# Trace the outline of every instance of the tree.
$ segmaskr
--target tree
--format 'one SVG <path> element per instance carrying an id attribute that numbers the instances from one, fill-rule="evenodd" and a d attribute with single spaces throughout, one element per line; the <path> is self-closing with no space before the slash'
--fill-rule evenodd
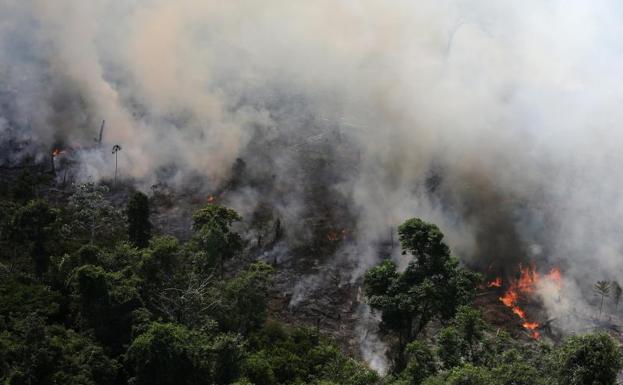
<path id="1" fill-rule="evenodd" d="M 478 367 L 468 364 L 467 364 L 461 367 L 455 368 L 447 374 L 443 374 L 429 378 L 423 382 L 423 385 L 491 385 L 495 384 L 491 374 L 486 368 Z"/>
<path id="2" fill-rule="evenodd" d="M 98 266 L 84 265 L 73 270 L 71 281 L 71 287 L 74 300 L 73 306 L 76 322 L 82 330 L 92 330 L 94 335 L 104 344 L 118 354 L 130 340 L 132 332 L 133 312 L 142 307 L 142 302 L 132 277 L 126 277 L 121 273 L 111 273 Z"/>
<path id="3" fill-rule="evenodd" d="M 449 326 L 442 329 L 437 336 L 437 355 L 445 368 L 448 369 L 459 366 L 462 362 L 462 349 L 460 348 L 463 342 L 459 332 L 455 326 Z"/>
<path id="4" fill-rule="evenodd" d="M 193 214 L 193 227 L 195 231 L 195 239 L 201 249 L 210 256 L 218 259 L 220 267 L 220 275 L 223 279 L 224 269 L 224 261 L 231 258 L 239 252 L 242 248 L 242 240 L 239 234 L 232 230 L 233 223 L 241 220 L 239 214 L 233 210 L 217 205 L 209 204 Z"/>
<path id="5" fill-rule="evenodd" d="M 151 224 L 149 220 L 149 201 L 147 196 L 140 192 L 136 192 L 131 198 L 127 207 L 128 233 L 128 238 L 131 243 L 137 247 L 144 248 L 148 245 L 151 234 Z"/>
<path id="6" fill-rule="evenodd" d="M 460 267 L 457 260 L 450 257 L 450 251 L 443 241 L 443 234 L 435 225 L 427 223 L 419 219 L 410 219 L 399 227 L 399 237 L 404 254 L 409 253 L 413 258 L 403 273 L 398 272 L 395 264 L 390 261 L 385 261 L 365 274 L 364 279 L 364 293 L 372 309 L 381 312 L 382 320 L 382 328 L 395 334 L 398 339 L 398 353 L 395 361 L 396 369 L 400 369 L 404 364 L 402 353 L 406 344 L 414 340 L 432 319 L 448 320 L 454 316 L 458 307 L 470 303 L 473 299 L 479 279 L 478 275 Z"/>
<path id="7" fill-rule="evenodd" d="M 124 231 L 125 222 L 122 213 L 114 207 L 109 201 L 105 199 L 104 194 L 109 190 L 104 186 L 97 186 L 92 183 L 79 185 L 74 193 L 69 199 L 67 207 L 69 216 L 62 230 L 66 237 L 78 241 L 88 240 L 89 243 L 93 243 L 97 235 L 102 244 L 117 240 Z"/>
<path id="8" fill-rule="evenodd" d="M 104 350 L 90 339 L 58 325 L 46 326 L 43 319 L 33 314 L 31 314 L 17 320 L 11 327 L 4 330 L 0 335 L 0 374 L 3 384 L 27 384 L 112 385 L 116 383 L 119 367 L 118 363 L 105 355 Z"/>
<path id="9" fill-rule="evenodd" d="M 272 267 L 264 262 L 256 262 L 223 285 L 218 296 L 221 300 L 216 303 L 212 312 L 223 330 L 237 332 L 246 335 L 259 329 L 265 323 L 268 308 L 269 292 L 272 282 Z"/>
<path id="10" fill-rule="evenodd" d="M 493 371 L 493 376 L 496 378 L 495 385 L 534 385 L 547 384 L 550 382 L 545 382 L 542 375 L 540 375 L 534 367 L 526 363 L 519 360 L 514 362 L 503 364 L 497 367 Z"/>
<path id="11" fill-rule="evenodd" d="M 410 385 L 419 385 L 427 378 L 433 375 L 438 371 L 435 362 L 435 358 L 431 350 L 425 343 L 419 341 L 415 341 L 406 346 L 407 364 L 405 369 L 402 373 L 403 378 L 407 379 Z"/>
<path id="12" fill-rule="evenodd" d="M 50 259 L 50 243 L 55 241 L 57 229 L 58 210 L 52 208 L 44 201 L 30 201 L 29 203 L 18 209 L 14 216 L 11 224 L 12 238 L 16 245 L 26 248 L 25 252 L 29 254 L 33 260 L 36 274 L 40 277 L 47 271 Z"/>
<path id="13" fill-rule="evenodd" d="M 474 363 L 477 350 L 476 346 L 482 341 L 486 325 L 482 318 L 480 311 L 467 306 L 461 306 L 458 310 L 454 322 L 461 337 L 461 347 L 464 355 L 468 361 Z"/>
<path id="14" fill-rule="evenodd" d="M 212 338 L 202 333 L 188 329 L 180 325 L 168 323 L 152 323 L 145 332 L 138 336 L 132 343 L 127 352 L 126 361 L 132 372 L 134 385 L 169 385 L 186 384 L 190 385 L 209 384 L 231 384 L 239 375 L 241 363 L 243 359 L 243 344 L 239 336 L 231 334 L 219 334 Z"/>
<path id="15" fill-rule="evenodd" d="M 598 333 L 581 336 L 574 336 L 567 339 L 561 348 L 557 352 L 558 383 L 561 385 L 583 385 L 587 384 L 596 385 L 614 385 L 616 382 L 617 374 L 623 367 L 622 361 L 619 349 L 616 342 L 608 335 L 604 333 Z"/>
<path id="16" fill-rule="evenodd" d="M 610 293 L 610 282 L 606 281 L 599 281 L 594 285 L 593 290 L 597 295 L 601 296 L 600 309 L 599 315 L 601 316 L 603 307 L 604 299 L 604 298 L 608 298 Z"/>
<path id="17" fill-rule="evenodd" d="M 137 337 L 132 343 L 127 352 L 126 362 L 132 370 L 135 385 L 169 385 L 186 384 L 190 385 L 197 384 L 212 383 L 211 378 L 209 353 L 208 348 L 210 343 L 203 335 L 193 332 L 179 325 L 169 324 L 153 323 L 146 332 Z"/>
<path id="18" fill-rule="evenodd" d="M 617 281 L 612 281 L 611 285 L 612 289 L 612 298 L 615 305 L 615 311 L 618 310 L 618 307 L 621 297 L 623 293 L 623 289 Z"/>

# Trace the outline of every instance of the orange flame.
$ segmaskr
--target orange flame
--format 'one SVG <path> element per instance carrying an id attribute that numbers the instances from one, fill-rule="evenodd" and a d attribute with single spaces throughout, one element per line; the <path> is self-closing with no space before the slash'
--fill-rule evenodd
<path id="1" fill-rule="evenodd" d="M 65 151 L 57 148 L 54 148 L 52 152 L 52 156 L 55 157 L 56 157 L 64 153 L 65 153 Z"/>
<path id="2" fill-rule="evenodd" d="M 492 287 L 496 287 L 498 288 L 502 286 L 502 280 L 500 277 L 496 277 L 495 279 L 487 283 L 487 287 L 491 288 Z"/>
<path id="3" fill-rule="evenodd" d="M 538 322 L 527 322 L 527 321 L 522 324 L 522 326 L 526 329 L 530 330 L 534 330 L 536 329 L 540 326 Z"/>
<path id="4" fill-rule="evenodd" d="M 516 306 L 511 307 L 511 308 L 513 312 L 514 313 L 522 319 L 526 319 L 526 315 L 524 311 L 520 308 L 521 307 Z"/>
<path id="5" fill-rule="evenodd" d="M 562 274 L 559 268 L 555 267 L 550 270 L 543 278 L 538 273 L 533 265 L 526 267 L 520 266 L 520 277 L 516 280 L 511 280 L 510 284 L 503 296 L 498 299 L 523 321 L 522 326 L 527 330 L 531 332 L 530 334 L 533 339 L 540 339 L 540 333 L 536 330 L 540 327 L 539 323 L 528 320 L 525 312 L 518 304 L 520 297 L 533 294 L 537 288 L 542 279 L 552 282 L 560 289 L 563 283 Z M 499 281 L 497 279 L 489 283 L 488 287 L 500 287 L 495 284 Z M 501 278 L 499 282 L 501 285 Z"/>

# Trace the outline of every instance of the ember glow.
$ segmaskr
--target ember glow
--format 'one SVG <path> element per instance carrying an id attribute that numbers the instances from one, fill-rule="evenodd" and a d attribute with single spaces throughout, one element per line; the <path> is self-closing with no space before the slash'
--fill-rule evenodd
<path id="1" fill-rule="evenodd" d="M 65 151 L 57 148 L 55 148 L 54 150 L 53 148 L 52 155 L 54 157 L 56 157 L 64 153 L 65 153 Z"/>
<path id="2" fill-rule="evenodd" d="M 522 327 L 530 332 L 532 339 L 540 339 L 540 334 L 537 330 L 540 326 L 539 322 L 529 320 L 525 310 L 519 305 L 520 301 L 524 301 L 534 295 L 540 284 L 546 282 L 552 282 L 559 290 L 562 286 L 562 274 L 559 268 L 555 267 L 543 276 L 538 273 L 534 265 L 524 267 L 520 265 L 520 277 L 515 280 L 510 280 L 510 283 L 503 296 L 498 299 L 522 320 Z M 488 287 L 501 287 L 502 280 L 498 277 L 493 281 L 489 282 Z M 500 286 L 496 285 L 499 281 Z"/>
<path id="3" fill-rule="evenodd" d="M 493 280 L 487 283 L 487 287 L 492 288 L 492 287 L 496 287 L 498 288 L 502 286 L 502 279 L 499 277 L 498 277 Z"/>
<path id="4" fill-rule="evenodd" d="M 347 229 L 341 229 L 343 230 L 338 230 L 330 231 L 327 235 L 327 240 L 332 241 L 338 241 L 347 239 L 348 231 Z"/>
<path id="5" fill-rule="evenodd" d="M 207 203 L 211 204 L 215 202 L 216 199 L 214 195 L 209 195 L 207 199 Z"/>

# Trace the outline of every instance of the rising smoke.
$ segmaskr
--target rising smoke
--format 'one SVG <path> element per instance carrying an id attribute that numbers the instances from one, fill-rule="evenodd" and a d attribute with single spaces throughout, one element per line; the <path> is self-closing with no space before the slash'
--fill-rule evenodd
<path id="1" fill-rule="evenodd" d="M 356 279 L 379 258 L 373 245 L 387 238 L 388 231 L 408 217 L 418 216 L 439 224 L 454 252 L 467 264 L 509 275 L 521 260 L 562 266 L 570 280 L 580 283 L 623 277 L 622 246 L 623 131 L 617 126 L 621 120 L 623 46 L 622 5 L 614 0 L 593 1 L 404 0 L 390 1 L 157 1 L 0 0 L 0 132 L 3 150 L 12 147 L 2 162 L 14 162 L 27 154 L 43 157 L 54 145 L 89 149 L 102 119 L 106 119 L 105 145 L 121 144 L 122 174 L 147 187 L 163 179 L 178 187 L 199 176 L 206 191 L 217 189 L 231 177 L 232 166 L 242 158 L 249 181 L 230 198 L 242 212 L 252 212 L 259 201 L 274 206 L 292 236 L 306 239 L 312 230 L 299 220 L 321 205 L 345 207 L 350 216 L 331 218 L 355 234 L 355 248 L 343 253 L 356 262 L 350 279 Z M 82 178 L 111 178 L 110 154 L 85 149 L 81 154 Z M 312 171 L 305 169 L 325 157 L 332 162 Z"/>

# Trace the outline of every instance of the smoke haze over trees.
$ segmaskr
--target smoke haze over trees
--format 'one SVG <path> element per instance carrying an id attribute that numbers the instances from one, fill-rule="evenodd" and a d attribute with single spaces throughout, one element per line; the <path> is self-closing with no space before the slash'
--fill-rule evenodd
<path id="1" fill-rule="evenodd" d="M 317 0 L 313 2 L 192 0 L 121 0 L 113 2 L 66 0 L 0 0 L 0 171 L 4 180 L 0 190 L 7 203 L 0 207 L 4 263 L 10 272 L 25 270 L 44 287 L 47 273 L 60 276 L 59 293 L 72 297 L 72 321 L 93 328 L 96 337 L 55 330 L 54 334 L 89 347 L 102 331 L 93 322 L 112 308 L 140 310 L 139 302 L 166 315 L 166 322 L 137 326 L 128 314 L 111 318 L 126 334 L 146 333 L 133 358 L 148 355 L 155 338 L 173 339 L 172 349 L 201 372 L 210 352 L 178 349 L 177 342 L 194 339 L 196 324 L 206 322 L 195 310 L 218 306 L 202 297 L 212 289 L 227 298 L 238 298 L 230 292 L 247 287 L 245 279 L 214 289 L 207 275 L 180 278 L 176 267 L 186 255 L 203 274 L 217 264 L 219 278 L 228 279 L 228 263 L 243 257 L 288 267 L 298 274 L 277 281 L 290 291 L 282 306 L 293 310 L 320 287 L 355 288 L 344 303 L 357 303 L 357 328 L 365 361 L 376 362 L 386 348 L 374 331 L 378 322 L 358 291 L 367 272 L 383 261 L 402 275 L 414 255 L 403 255 L 395 240 L 398 226 L 414 216 L 438 227 L 449 250 L 439 254 L 464 268 L 509 282 L 517 278 L 519 264 L 564 270 L 564 289 L 541 284 L 534 295 L 544 306 L 544 320 L 554 319 L 565 332 L 584 332 L 587 320 L 570 319 L 567 314 L 596 314 L 594 282 L 612 282 L 612 299 L 602 295 L 604 309 L 617 308 L 621 292 L 623 234 L 623 131 L 620 127 L 623 86 L 622 6 L 618 1 L 399 0 L 390 2 Z M 265 372 L 271 349 L 259 343 L 249 373 Z M 28 328 L 47 334 L 50 324 L 34 318 L 12 326 L 18 335 Z M 142 281 L 128 283 L 117 258 L 134 258 L 131 269 Z M 191 216 L 208 199 L 230 214 L 213 219 L 214 206 Z M 469 367 L 444 379 L 489 376 Z M 459 341 L 458 332 L 444 326 L 441 341 Z M 226 335 L 221 345 L 236 352 L 238 340 Z M 296 334 L 285 334 L 279 339 L 288 351 Z M 124 188 L 146 194 L 129 203 Z M 161 211 L 150 218 L 146 199 L 156 203 Z M 102 252 L 95 249 L 116 247 L 127 236 L 132 245 Z M 408 356 L 427 356 L 426 350 L 413 345 Z M 119 349 L 122 342 L 110 340 L 101 347 Z M 95 295 L 94 308 L 80 300 Z M 138 358 L 131 364 L 136 372 L 143 370 Z M 327 271 L 339 271 L 336 283 Z M 446 358 L 465 362 L 467 355 Z M 118 169 L 118 182 L 109 190 Z M 55 347 L 52 338 L 41 342 Z M 124 150 L 112 154 L 115 144 Z"/>

